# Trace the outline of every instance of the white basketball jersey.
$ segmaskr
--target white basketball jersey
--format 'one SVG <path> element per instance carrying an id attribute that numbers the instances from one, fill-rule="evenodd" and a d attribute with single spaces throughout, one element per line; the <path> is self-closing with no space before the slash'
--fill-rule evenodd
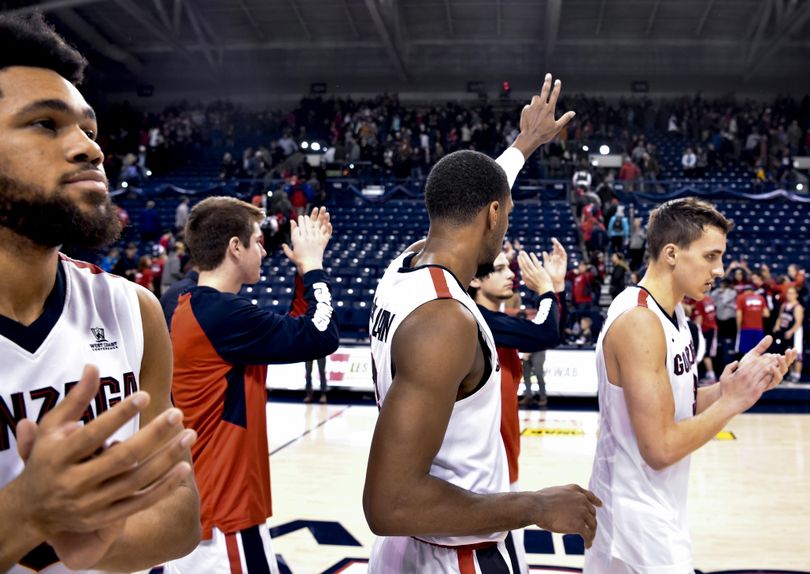
<path id="1" fill-rule="evenodd" d="M 681 574 L 692 572 L 691 551 L 686 508 L 689 473 L 689 456 L 658 472 L 646 464 L 640 452 L 630 419 L 622 388 L 608 382 L 603 350 L 604 338 L 614 321 L 625 312 L 639 306 L 647 307 L 658 317 L 664 331 L 667 346 L 666 363 L 675 405 L 675 420 L 680 421 L 694 416 L 697 371 L 694 346 L 682 307 L 677 305 L 674 317 L 670 317 L 643 287 L 629 287 L 612 302 L 596 347 L 600 420 L 599 436 L 589 488 L 603 501 L 604 506 L 597 510 L 597 533 L 590 551 L 586 551 L 586 573 L 600 571 L 588 568 L 590 560 L 618 559 L 640 574 Z"/>
<path id="2" fill-rule="evenodd" d="M 139 389 L 139 377 L 144 341 L 141 313 L 134 285 L 126 279 L 105 273 L 96 267 L 60 256 L 56 287 L 46 303 L 43 315 L 27 328 L 5 317 L 0 317 L 0 363 L 3 373 L 0 383 L 0 487 L 4 486 L 21 473 L 24 465 L 17 452 L 16 439 L 16 423 L 23 418 L 37 421 L 60 402 L 71 387 L 79 381 L 85 364 L 95 364 L 99 370 L 101 386 L 95 400 L 90 403 L 83 417 L 86 423 Z M 59 574 L 73 572 L 58 562 L 50 548 L 42 545 L 9 571 L 14 574 L 29 574 L 34 571 L 46 574 Z M 113 435 L 112 439 L 123 440 L 139 430 L 139 417 L 135 417 Z"/>
<path id="3" fill-rule="evenodd" d="M 509 492 L 507 459 L 500 432 L 501 407 L 500 386 L 500 369 L 492 334 L 476 305 L 453 274 L 446 269 L 435 265 L 407 268 L 413 253 L 404 253 L 392 262 L 386 271 L 376 290 L 370 323 L 371 345 L 376 384 L 377 403 L 382 405 L 393 382 L 391 354 L 391 343 L 399 326 L 411 312 L 427 302 L 441 298 L 453 298 L 466 307 L 476 319 L 486 359 L 489 363 L 490 371 L 486 382 L 475 393 L 455 403 L 441 446 L 431 465 L 430 474 L 466 490 L 483 494 Z M 504 540 L 507 532 L 499 532 L 485 535 L 456 537 L 423 537 L 423 541 L 445 546 L 454 546 Z"/>

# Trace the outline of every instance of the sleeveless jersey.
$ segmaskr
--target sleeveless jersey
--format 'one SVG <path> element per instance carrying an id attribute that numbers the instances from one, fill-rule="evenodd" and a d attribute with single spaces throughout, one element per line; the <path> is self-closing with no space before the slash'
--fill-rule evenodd
<path id="1" fill-rule="evenodd" d="M 23 418 L 37 421 L 60 402 L 68 391 L 79 381 L 85 364 L 96 364 L 99 370 L 101 385 L 95 400 L 90 403 L 82 419 L 86 423 L 138 390 L 144 339 L 139 303 L 134 285 L 126 279 L 105 273 L 93 265 L 73 260 L 60 255 L 56 285 L 46 302 L 44 313 L 33 323 L 27 327 L 0 315 L 0 362 L 3 366 L 3 376 L 0 382 L 0 487 L 4 486 L 21 473 L 24 465 L 17 452 L 15 435 L 17 422 Z M 13 574 L 21 574 L 36 571 L 45 574 L 60 574 L 73 572 L 62 565 L 50 547 L 44 544 L 31 552 L 9 571 Z M 124 440 L 139 429 L 139 417 L 134 417 L 112 436 L 110 440 Z"/>
<path id="2" fill-rule="evenodd" d="M 640 452 L 625 400 L 623 389 L 609 382 L 604 357 L 604 339 L 615 320 L 625 312 L 639 306 L 647 307 L 658 317 L 666 339 L 666 364 L 675 406 L 675 420 L 679 421 L 693 417 L 697 379 L 696 356 L 694 345 L 682 306 L 677 305 L 674 317 L 669 316 L 643 287 L 631 287 L 624 290 L 612 303 L 596 347 L 600 425 L 600 430 L 589 488 L 605 503 L 597 512 L 598 528 L 584 572 L 596 572 L 587 567 L 589 561 L 602 562 L 617 559 L 632 567 L 635 573 L 682 574 L 692 571 L 690 542 L 686 508 L 689 473 L 689 456 L 658 472 L 646 464 Z"/>
<path id="3" fill-rule="evenodd" d="M 779 328 L 783 331 L 788 331 L 795 325 L 796 319 L 796 311 L 797 303 L 791 306 L 786 302 L 781 309 L 780 318 L 780 323 Z"/>
<path id="4" fill-rule="evenodd" d="M 407 268 L 413 253 L 404 253 L 393 261 L 386 271 L 377 288 L 370 320 L 371 347 L 375 378 L 375 389 L 378 405 L 382 405 L 393 382 L 391 344 L 398 328 L 408 315 L 425 303 L 442 298 L 454 298 L 473 315 L 478 325 L 479 337 L 489 369 L 489 375 L 484 385 L 471 395 L 455 403 L 441 446 L 431 465 L 430 474 L 466 490 L 482 494 L 509 492 L 509 484 L 507 460 L 500 432 L 501 412 L 501 375 L 492 334 L 476 305 L 452 273 L 443 267 L 432 265 Z M 449 537 L 424 537 L 420 539 L 430 543 L 445 546 L 454 546 L 501 541 L 507 536 L 506 531 L 484 535 Z"/>

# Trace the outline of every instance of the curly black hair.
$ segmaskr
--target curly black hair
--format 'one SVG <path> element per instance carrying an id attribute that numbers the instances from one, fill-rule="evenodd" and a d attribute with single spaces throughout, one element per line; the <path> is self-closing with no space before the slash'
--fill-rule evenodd
<path id="1" fill-rule="evenodd" d="M 42 68 L 52 70 L 75 85 L 82 83 L 87 61 L 76 49 L 68 44 L 44 19 L 40 12 L 27 17 L 0 15 L 0 70 L 13 66 L 22 66 Z"/>
<path id="2" fill-rule="evenodd" d="M 427 180 L 425 190 L 425 202 L 430 219 L 450 221 L 457 224 L 463 224 L 471 222 L 483 207 L 494 201 L 504 201 L 510 193 L 507 177 L 503 169 L 491 158 L 481 153 L 469 150 L 464 150 L 451 153 L 440 160 L 432 169 Z"/>

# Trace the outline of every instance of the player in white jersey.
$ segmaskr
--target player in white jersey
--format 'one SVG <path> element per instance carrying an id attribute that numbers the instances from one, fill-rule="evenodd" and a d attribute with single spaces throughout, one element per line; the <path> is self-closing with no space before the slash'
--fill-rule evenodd
<path id="1" fill-rule="evenodd" d="M 796 355 L 792 351 L 783 356 L 765 354 L 772 340 L 768 336 L 738 363 L 727 366 L 717 384 L 697 389 L 696 353 L 681 303 L 685 295 L 699 301 L 723 273 L 722 258 L 732 223 L 709 204 L 693 198 L 669 201 L 651 212 L 648 227 L 650 267 L 638 286 L 626 289 L 612 303 L 597 344 L 597 362 L 600 428 L 590 487 L 605 503 L 598 511 L 599 528 L 592 547 L 585 554 L 584 574 L 685 574 L 693 572 L 686 508 L 689 464 L 689 454 L 713 438 L 732 417 L 750 408 L 764 391 L 779 383 Z"/>
<path id="2" fill-rule="evenodd" d="M 391 264 L 377 288 L 370 325 L 374 376 L 380 414 L 372 441 L 363 500 L 367 521 L 379 538 L 374 542 L 369 565 L 370 573 L 430 572 L 435 573 L 517 573 L 518 565 L 509 531 L 535 523 L 552 531 L 581 533 L 589 546 L 595 530 L 595 496 L 575 485 L 549 488 L 542 491 L 509 493 L 507 462 L 499 431 L 501 414 L 499 363 L 490 330 L 466 290 L 474 276 L 488 274 L 501 247 L 512 207 L 509 182 L 503 168 L 482 153 L 463 151 L 450 154 L 438 162 L 428 177 L 425 195 L 431 225 L 424 248 L 418 252 L 407 250 Z M 513 181 L 526 158 L 556 134 L 572 117 L 571 111 L 555 122 L 554 111 L 560 87 L 547 76 L 541 92 L 522 112 L 520 136 L 500 160 Z"/>
<path id="3" fill-rule="evenodd" d="M 127 571 L 142 569 L 191 551 L 199 539 L 198 496 L 191 475 L 189 446 L 196 434 L 182 429 L 182 413 L 170 406 L 171 351 L 162 311 L 154 296 L 124 279 L 103 274 L 98 268 L 60 256 L 59 245 L 93 248 L 113 240 L 119 230 L 115 211 L 108 197 L 94 113 L 76 88 L 86 62 L 37 16 L 27 20 L 0 16 L 0 362 L 3 372 L 0 382 L 0 572 L 54 574 L 88 569 Z"/>

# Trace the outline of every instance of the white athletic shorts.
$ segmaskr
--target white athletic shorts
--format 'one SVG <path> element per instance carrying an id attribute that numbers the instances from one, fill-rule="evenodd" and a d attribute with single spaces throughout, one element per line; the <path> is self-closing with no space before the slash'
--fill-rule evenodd
<path id="1" fill-rule="evenodd" d="M 368 574 L 414 574 L 419 573 L 442 574 L 520 574 L 520 569 L 511 532 L 502 542 L 456 547 L 446 547 L 434 545 L 411 537 L 377 537 L 372 546 L 368 570 Z"/>
<path id="2" fill-rule="evenodd" d="M 201 541 L 197 548 L 187 556 L 167 563 L 164 570 L 165 574 L 279 574 L 276 558 L 272 548 L 269 528 L 265 523 L 234 533 L 226 534 L 215 528 L 212 529 L 212 539 Z"/>
<path id="3" fill-rule="evenodd" d="M 689 566 L 681 568 L 670 566 L 654 567 L 656 566 L 636 567 L 626 563 L 614 557 L 609 557 L 586 550 L 583 570 L 583 574 L 683 574 L 694 574 L 694 570 Z"/>

